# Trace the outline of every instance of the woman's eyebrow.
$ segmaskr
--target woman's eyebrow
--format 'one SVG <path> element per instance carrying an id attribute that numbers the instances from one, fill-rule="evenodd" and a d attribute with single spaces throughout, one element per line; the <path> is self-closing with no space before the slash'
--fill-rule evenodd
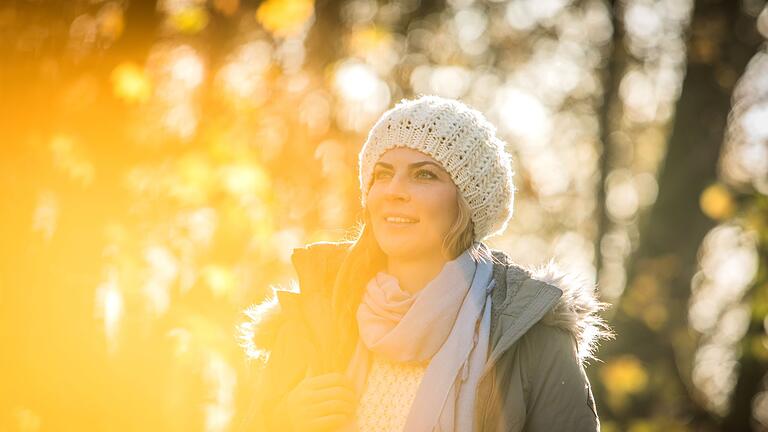
<path id="1" fill-rule="evenodd" d="M 418 162 L 410 164 L 409 163 L 409 168 L 411 169 L 426 165 L 432 165 L 436 167 L 441 170 L 443 169 L 437 164 L 433 162 L 429 161 L 421 161 L 423 162 Z M 383 162 L 378 162 L 374 165 L 378 166 L 379 165 L 389 169 L 393 169 L 394 168 L 391 164 Z"/>

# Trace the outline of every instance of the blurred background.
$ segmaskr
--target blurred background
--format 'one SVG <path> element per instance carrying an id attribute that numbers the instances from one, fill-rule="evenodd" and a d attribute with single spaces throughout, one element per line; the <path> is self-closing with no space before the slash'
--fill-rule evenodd
<path id="1" fill-rule="evenodd" d="M 245 308 L 295 277 L 290 261 L 291 249 L 313 241 L 343 239 L 360 214 L 355 158 L 374 120 L 401 98 L 430 93 L 460 99 L 486 113 L 513 154 L 518 192 L 508 232 L 488 242 L 527 266 L 552 258 L 598 284 L 601 300 L 614 304 L 604 315 L 619 337 L 604 344 L 588 367 L 604 431 L 768 431 L 768 50 L 768 13 L 765 0 L 112 0 L 5 0 L 0 6 L 0 431 L 233 431 L 246 410 L 254 374 L 235 335 Z"/>

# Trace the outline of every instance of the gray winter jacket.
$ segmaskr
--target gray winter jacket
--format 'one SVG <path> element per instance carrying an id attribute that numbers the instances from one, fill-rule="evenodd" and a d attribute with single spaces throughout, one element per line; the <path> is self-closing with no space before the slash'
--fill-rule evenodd
<path id="1" fill-rule="evenodd" d="M 540 268 L 529 270 L 516 265 L 501 251 L 493 250 L 496 286 L 492 295 L 491 332 L 488 360 L 476 393 L 475 422 L 477 432 L 512 432 L 599 431 L 600 425 L 589 381 L 584 370 L 584 361 L 591 357 L 598 341 L 613 335 L 597 313 L 608 305 L 595 299 L 594 286 L 561 271 L 552 262 Z M 277 290 L 276 296 L 246 310 L 249 320 L 240 327 L 245 349 L 251 357 L 258 359 L 260 375 L 251 406 L 242 430 L 270 431 L 270 415 L 273 404 L 305 376 L 307 369 L 317 371 L 332 369 L 322 362 L 334 353 L 328 353 L 328 337 L 332 335 L 331 325 L 319 317 L 329 316 L 329 289 L 350 243 L 321 242 L 293 250 L 292 261 L 299 277 L 300 292 Z"/>

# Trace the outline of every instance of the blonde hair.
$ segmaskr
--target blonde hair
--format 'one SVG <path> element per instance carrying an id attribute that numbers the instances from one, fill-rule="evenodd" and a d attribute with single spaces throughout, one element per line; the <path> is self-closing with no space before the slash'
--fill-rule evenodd
<path id="1" fill-rule="evenodd" d="M 339 363 L 335 366 L 342 371 L 352 354 L 358 337 L 356 322 L 356 310 L 362 299 L 365 286 L 386 264 L 386 255 L 380 247 L 374 235 L 367 210 L 363 209 L 362 221 L 358 223 L 347 240 L 351 245 L 339 268 L 332 291 L 332 306 L 339 337 L 338 342 Z M 471 210 L 459 192 L 457 195 L 458 215 L 444 237 L 442 244 L 442 252 L 449 260 L 453 260 L 469 248 L 472 256 L 477 260 L 482 258 L 496 262 L 490 252 L 486 256 L 474 241 L 474 224 L 471 219 Z"/>
<path id="2" fill-rule="evenodd" d="M 470 252 L 476 260 L 480 257 L 479 250 L 474 242 L 474 224 L 471 218 L 471 210 L 461 194 L 457 194 L 458 213 L 457 217 L 445 236 L 442 245 L 443 254 L 452 260 L 469 248 L 473 248 Z"/>

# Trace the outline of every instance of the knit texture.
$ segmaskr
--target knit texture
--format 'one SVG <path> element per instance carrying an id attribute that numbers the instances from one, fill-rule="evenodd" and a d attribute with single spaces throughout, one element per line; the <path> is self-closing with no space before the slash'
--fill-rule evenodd
<path id="1" fill-rule="evenodd" d="M 429 362 L 400 362 L 388 360 L 382 356 L 375 355 L 371 363 L 371 368 L 367 379 L 365 388 L 357 408 L 357 419 L 359 432 L 399 432 L 403 430 L 412 404 Z"/>
<path id="2" fill-rule="evenodd" d="M 436 159 L 450 175 L 454 183 L 471 210 L 471 218 L 474 224 L 475 241 L 481 241 L 486 238 L 504 232 L 513 212 L 514 188 L 511 158 L 505 150 L 505 143 L 496 136 L 496 128 L 478 111 L 458 101 L 428 94 L 413 100 L 403 99 L 394 107 L 383 114 L 371 129 L 358 157 L 362 207 L 365 207 L 375 164 L 384 152 L 394 147 L 406 147 L 420 151 Z"/>

